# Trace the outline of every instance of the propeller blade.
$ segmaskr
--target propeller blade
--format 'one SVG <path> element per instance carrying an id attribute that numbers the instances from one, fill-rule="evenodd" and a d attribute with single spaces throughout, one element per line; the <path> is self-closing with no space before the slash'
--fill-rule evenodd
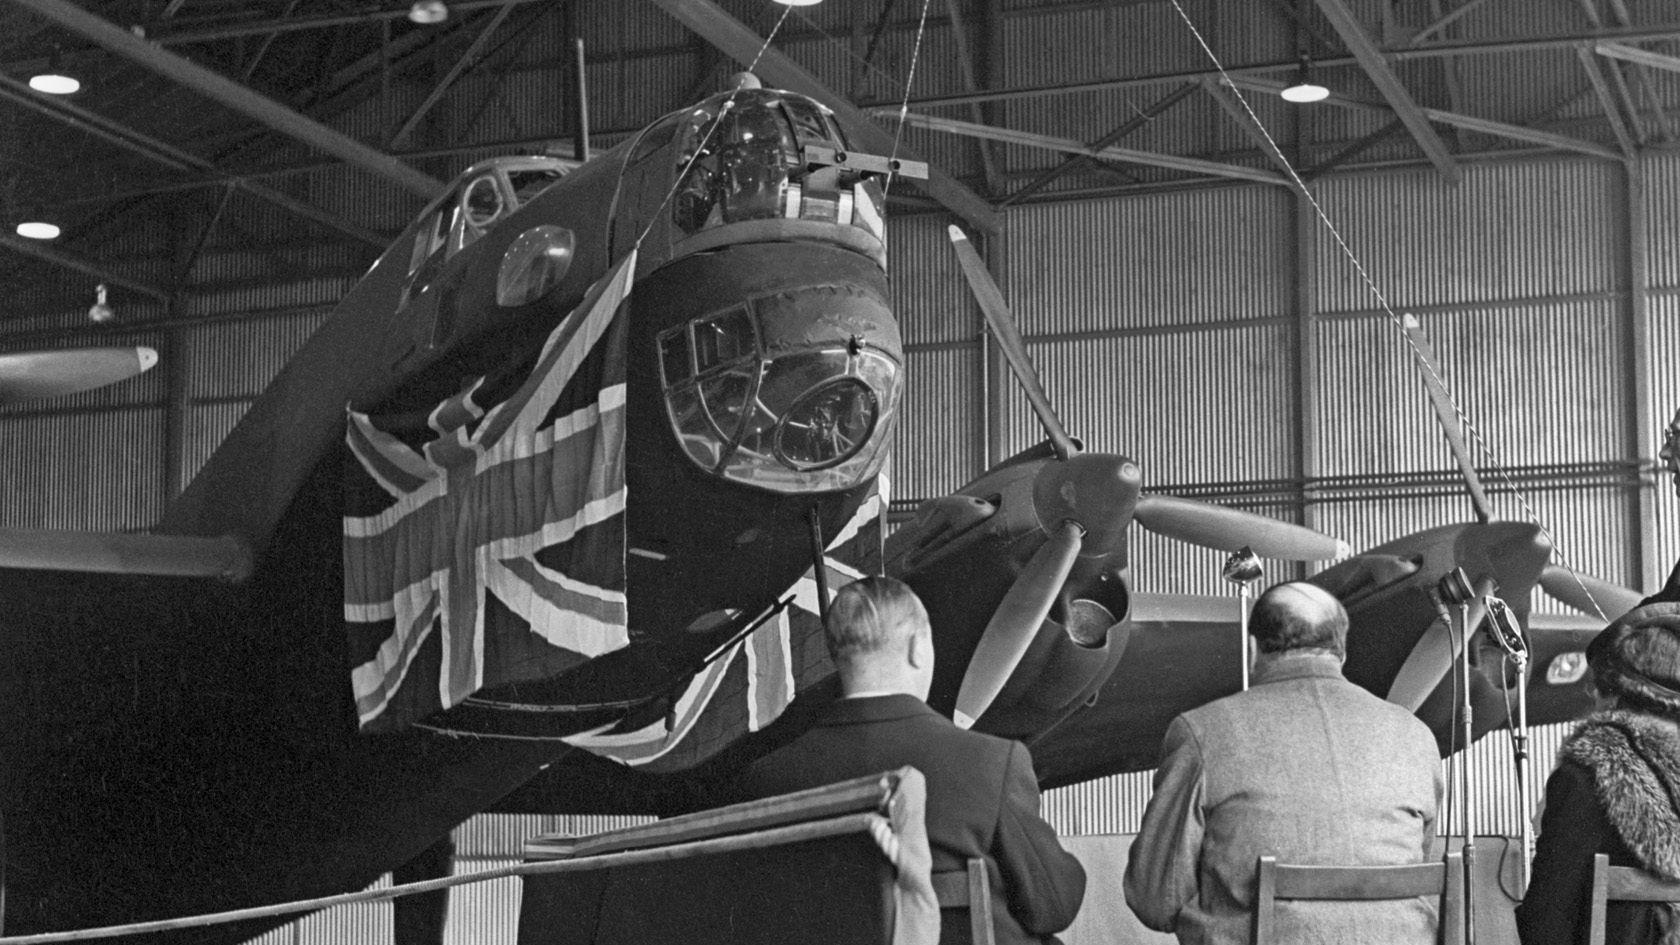
<path id="1" fill-rule="evenodd" d="M 0 355 L 0 404 L 43 398 L 59 397 L 95 389 L 133 377 L 149 369 L 157 363 L 158 353 L 150 347 L 102 347 L 92 348 L 18 352 Z"/>
<path id="2" fill-rule="evenodd" d="M 1385 698 L 1415 713 L 1451 670 L 1460 644 L 1456 633 L 1447 625 L 1447 614 L 1443 613 L 1439 619 L 1432 621 L 1397 672 Z M 1484 578 L 1476 584 L 1474 595 L 1469 605 L 1467 624 L 1473 634 L 1485 616 L 1484 598 L 1495 590 L 1491 580 Z"/>
<path id="3" fill-rule="evenodd" d="M 1347 543 L 1305 527 L 1218 505 L 1170 496 L 1152 495 L 1139 498 L 1134 514 L 1135 521 L 1149 530 L 1197 545 L 1227 551 L 1246 545 L 1263 557 L 1288 560 L 1333 560 L 1348 556 L 1351 551 Z"/>
<path id="4" fill-rule="evenodd" d="M 1441 380 L 1442 372 L 1429 341 L 1422 331 L 1421 324 L 1415 317 L 1408 313 L 1403 316 L 1403 329 L 1414 347 L 1425 387 L 1443 432 L 1459 466 L 1468 488 L 1477 519 L 1484 524 L 1493 518 L 1491 505 L 1474 466 L 1463 436 L 1461 421 Z"/>
<path id="5" fill-rule="evenodd" d="M 1043 425 L 1059 459 L 1065 460 L 1079 452 L 1052 408 L 1036 372 L 1031 363 L 1008 306 L 986 267 L 964 233 L 953 224 L 948 230 L 962 270 L 1011 370 L 1021 384 L 1032 407 Z"/>
<path id="6" fill-rule="evenodd" d="M 970 728 L 983 714 L 1002 690 L 1034 639 L 1082 549 L 1084 529 L 1074 522 L 1064 521 L 1027 564 L 1007 593 L 986 628 L 967 667 L 957 698 L 953 718 L 959 728 Z"/>
<path id="7" fill-rule="evenodd" d="M 1606 621 L 1614 620 L 1636 607 L 1644 596 L 1639 592 L 1599 578 L 1572 572 L 1558 565 L 1550 564 L 1543 569 L 1539 582 L 1543 590 L 1551 597 L 1573 608 L 1589 615 L 1600 616 Z"/>

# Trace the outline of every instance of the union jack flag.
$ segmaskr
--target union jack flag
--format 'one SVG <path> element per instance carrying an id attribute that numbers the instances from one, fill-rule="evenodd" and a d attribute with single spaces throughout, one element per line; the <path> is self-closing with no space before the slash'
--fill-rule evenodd
<path id="1" fill-rule="evenodd" d="M 636 269 L 634 252 L 594 286 L 548 338 L 533 367 L 511 378 L 480 378 L 429 412 L 423 425 L 349 411 L 346 440 L 353 460 L 347 463 L 344 518 L 345 614 L 358 718 L 364 731 L 392 730 L 455 704 L 483 687 L 549 677 L 628 643 L 625 593 L 625 320 L 620 317 Z M 488 410 L 480 404 L 509 386 L 513 392 Z"/>
<path id="2" fill-rule="evenodd" d="M 834 672 L 824 641 L 814 566 L 782 594 L 792 603 L 701 670 L 678 697 L 665 718 L 635 729 L 585 733 L 565 739 L 570 744 L 653 773 L 679 772 L 699 764 L 746 733 L 760 729 L 779 717 L 797 693 Z M 883 526 L 891 487 L 885 470 L 845 527 L 828 541 L 824 557 L 828 587 L 833 590 L 869 574 L 881 573 Z"/>

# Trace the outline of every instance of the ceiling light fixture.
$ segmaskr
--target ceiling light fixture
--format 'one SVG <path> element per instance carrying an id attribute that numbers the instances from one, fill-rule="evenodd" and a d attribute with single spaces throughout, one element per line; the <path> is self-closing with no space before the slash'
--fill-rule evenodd
<path id="1" fill-rule="evenodd" d="M 18 223 L 15 230 L 18 235 L 26 238 L 38 240 L 50 240 L 58 238 L 61 233 L 60 227 L 50 222 L 36 220 Z"/>
<path id="2" fill-rule="evenodd" d="M 108 302 L 108 292 L 106 284 L 98 284 L 96 288 L 95 301 L 88 311 L 89 319 L 96 323 L 107 323 L 113 321 L 116 316 L 115 310 Z"/>
<path id="3" fill-rule="evenodd" d="M 1318 102 L 1328 98 L 1330 94 L 1328 89 L 1311 81 L 1309 60 L 1303 55 L 1297 71 L 1295 82 L 1280 92 L 1281 97 L 1287 101 L 1299 104 Z"/>
<path id="4" fill-rule="evenodd" d="M 806 6 L 814 6 L 821 2 L 821 0 L 774 0 L 774 2 L 787 6 L 793 7 Z"/>
<path id="5" fill-rule="evenodd" d="M 447 5 L 441 0 L 415 0 L 410 7 L 407 17 L 411 22 L 422 25 L 432 25 L 443 22 L 448 18 L 449 12 Z"/>
<path id="6" fill-rule="evenodd" d="M 31 77 L 27 82 L 32 89 L 46 94 L 61 95 L 75 94 L 82 87 L 79 80 L 62 69 L 60 52 L 54 51 L 45 69 Z"/>

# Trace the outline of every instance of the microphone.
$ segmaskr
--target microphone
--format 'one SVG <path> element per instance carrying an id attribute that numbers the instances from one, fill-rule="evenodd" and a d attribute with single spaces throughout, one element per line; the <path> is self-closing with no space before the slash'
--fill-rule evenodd
<path id="1" fill-rule="evenodd" d="M 1502 599 L 1490 595 L 1483 598 L 1487 613 L 1486 625 L 1490 636 L 1511 658 L 1519 661 L 1527 659 L 1529 652 L 1528 643 L 1512 610 Z"/>
<path id="2" fill-rule="evenodd" d="M 1444 603 L 1454 605 L 1466 605 L 1476 596 L 1467 574 L 1462 567 L 1456 567 L 1451 571 L 1444 574 L 1437 584 L 1438 595 Z"/>
<path id="3" fill-rule="evenodd" d="M 1246 584 L 1260 578 L 1263 572 L 1259 557 L 1246 545 L 1231 554 L 1224 564 L 1221 574 L 1223 579 L 1234 584 Z"/>

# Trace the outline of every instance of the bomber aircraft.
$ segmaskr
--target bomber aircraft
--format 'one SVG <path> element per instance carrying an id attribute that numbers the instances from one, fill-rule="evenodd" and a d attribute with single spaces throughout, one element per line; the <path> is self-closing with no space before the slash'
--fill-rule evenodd
<path id="1" fill-rule="evenodd" d="M 903 396 L 903 355 L 886 282 L 882 178 L 916 167 L 854 150 L 827 109 L 804 95 L 743 87 L 671 114 L 581 166 L 547 156 L 494 159 L 468 169 L 397 238 L 257 401 L 149 534 L 6 533 L 0 556 L 0 775 L 7 933 L 70 929 L 293 900 L 363 887 L 535 777 L 574 810 L 613 778 L 667 778 L 765 745 L 747 732 L 794 726 L 831 677 L 818 620 L 831 584 L 881 569 L 887 462 Z M 1304 528 L 1186 500 L 1139 497 L 1134 463 L 1061 448 L 1017 456 L 920 522 L 899 569 L 908 577 L 961 567 L 981 578 L 980 606 L 937 615 L 943 697 L 975 718 L 1016 714 L 1031 729 L 1086 698 L 1124 657 L 1126 527 L 1130 521 L 1203 544 L 1319 559 L 1337 554 L 1337 542 Z M 237 941 L 263 928 L 249 923 L 190 935 L 190 941 Z"/>

